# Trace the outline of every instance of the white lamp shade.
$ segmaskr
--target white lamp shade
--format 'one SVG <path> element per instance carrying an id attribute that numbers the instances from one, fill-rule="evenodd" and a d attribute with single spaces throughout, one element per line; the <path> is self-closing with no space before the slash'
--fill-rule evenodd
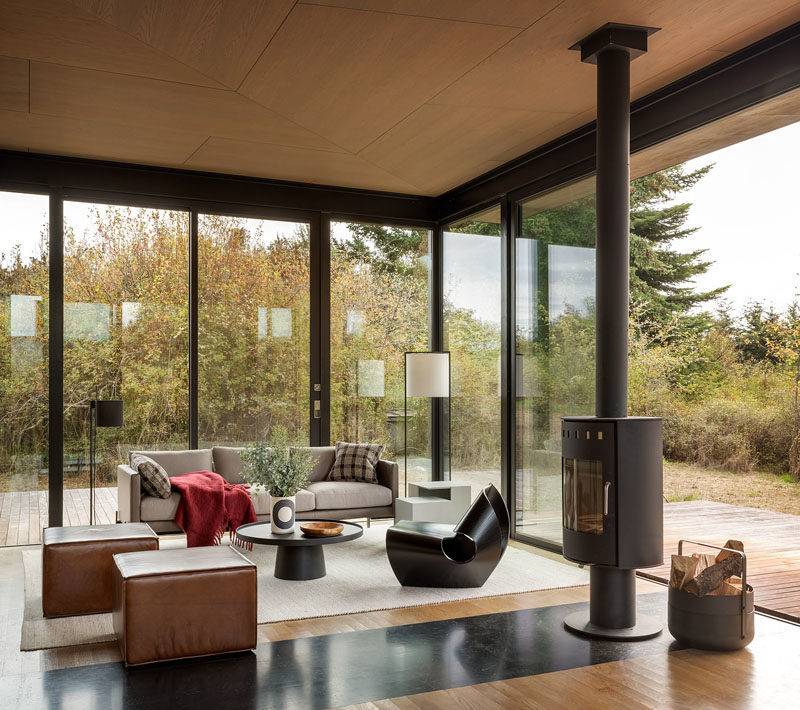
<path id="1" fill-rule="evenodd" d="M 449 352 L 411 352 L 406 354 L 406 395 L 410 397 L 449 397 L 450 392 L 449 381 Z"/>

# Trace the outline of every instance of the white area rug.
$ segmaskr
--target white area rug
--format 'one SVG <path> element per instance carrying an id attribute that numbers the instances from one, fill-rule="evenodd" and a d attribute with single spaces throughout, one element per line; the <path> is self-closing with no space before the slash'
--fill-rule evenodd
<path id="1" fill-rule="evenodd" d="M 483 587 L 475 589 L 412 588 L 400 586 L 391 570 L 385 550 L 386 526 L 365 529 L 363 537 L 351 542 L 325 546 L 327 576 L 321 579 L 301 582 L 276 579 L 273 575 L 276 548 L 271 546 L 254 546 L 254 550 L 243 553 L 258 565 L 258 623 L 263 623 L 433 604 L 445 602 L 588 584 L 588 573 L 584 570 L 518 549 L 509 547 L 497 568 Z M 37 551 L 22 552 L 25 575 L 25 603 L 21 643 L 22 651 L 111 641 L 115 640 L 110 613 L 44 620 L 41 610 L 41 553 Z M 161 541 L 161 548 L 185 546 L 185 539 Z"/>

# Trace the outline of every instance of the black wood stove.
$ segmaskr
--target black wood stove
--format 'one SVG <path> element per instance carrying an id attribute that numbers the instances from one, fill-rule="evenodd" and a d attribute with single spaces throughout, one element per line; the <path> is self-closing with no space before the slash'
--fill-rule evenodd
<path id="1" fill-rule="evenodd" d="M 581 612 L 567 618 L 566 625 L 584 633 L 603 637 L 641 638 L 653 635 L 661 630 L 661 623 L 648 624 L 642 619 L 637 625 L 635 599 L 635 569 L 663 564 L 663 530 L 662 421 L 658 418 L 629 417 L 619 418 L 585 417 L 564 417 L 562 421 L 563 550 L 565 558 L 590 566 L 591 595 L 589 612 Z"/>

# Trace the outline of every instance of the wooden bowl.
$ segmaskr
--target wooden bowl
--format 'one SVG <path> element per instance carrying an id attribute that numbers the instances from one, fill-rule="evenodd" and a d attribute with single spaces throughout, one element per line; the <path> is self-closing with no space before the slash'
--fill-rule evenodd
<path id="1" fill-rule="evenodd" d="M 344 528 L 343 524 L 332 522 L 326 522 L 307 522 L 300 525 L 301 531 L 306 535 L 314 537 L 324 537 L 340 535 Z"/>

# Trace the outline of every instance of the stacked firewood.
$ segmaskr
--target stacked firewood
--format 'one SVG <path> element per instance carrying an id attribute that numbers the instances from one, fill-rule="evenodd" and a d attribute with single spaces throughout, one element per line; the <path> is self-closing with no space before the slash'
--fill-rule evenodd
<path id="1" fill-rule="evenodd" d="M 672 555 L 670 586 L 683 590 L 698 597 L 740 595 L 742 591 L 742 556 L 723 549 L 716 556 L 711 554 L 694 553 L 690 556 Z M 744 552 L 743 542 L 736 540 L 728 540 L 724 547 Z"/>

